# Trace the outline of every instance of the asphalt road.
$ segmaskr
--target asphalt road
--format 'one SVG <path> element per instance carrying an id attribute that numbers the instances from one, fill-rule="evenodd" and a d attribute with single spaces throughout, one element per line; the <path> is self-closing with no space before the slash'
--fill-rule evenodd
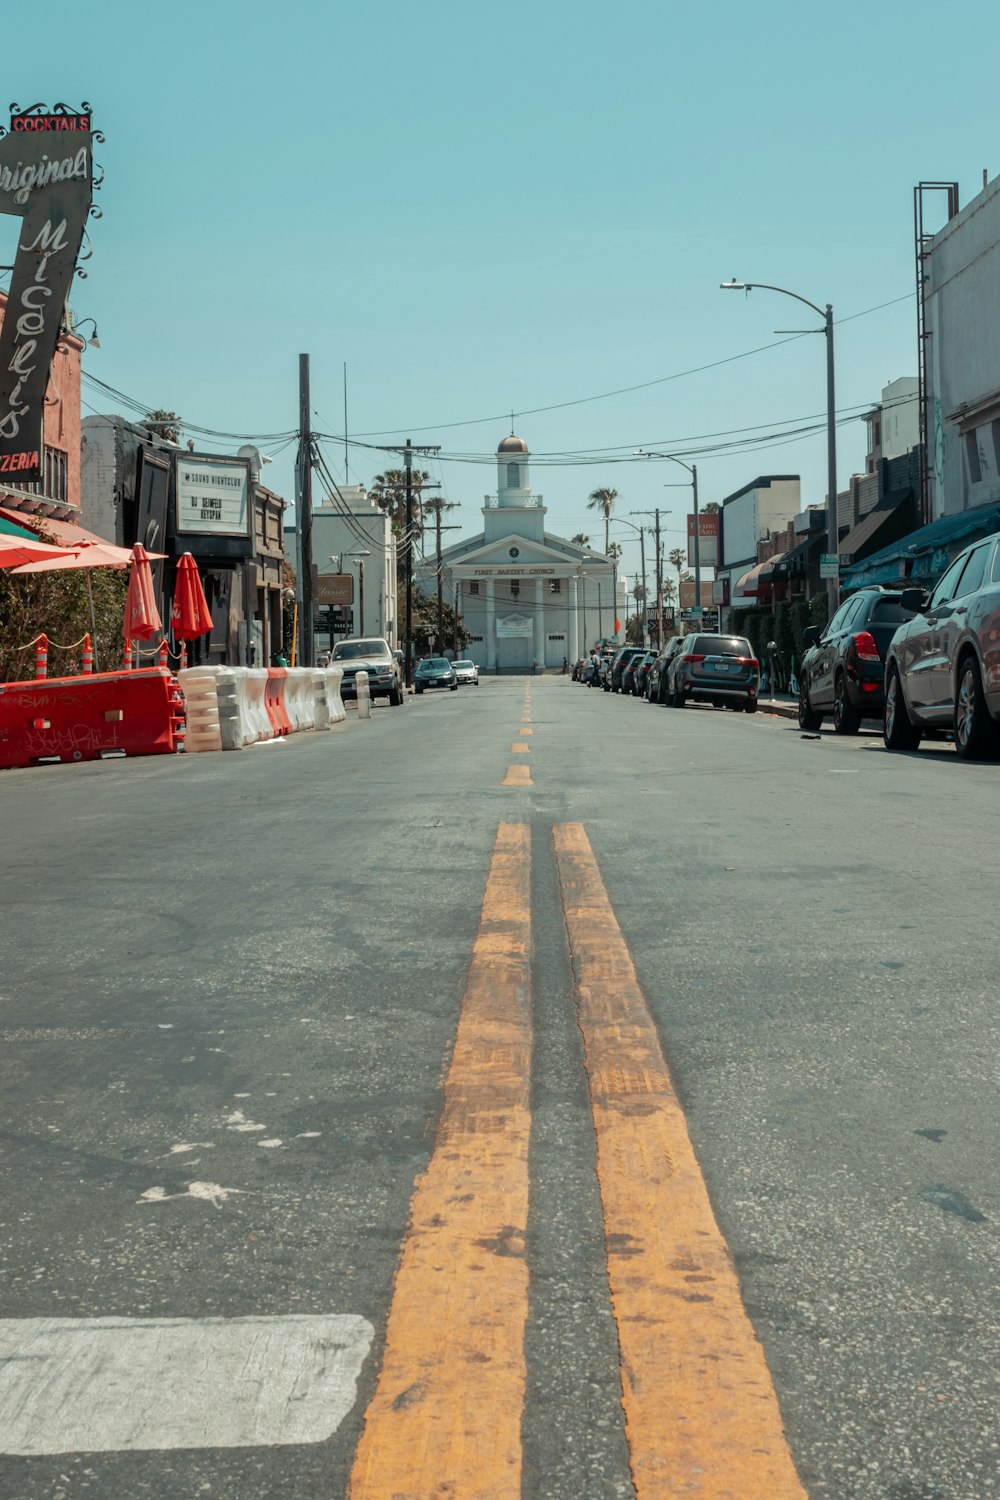
<path id="1" fill-rule="evenodd" d="M 983 1500 L 1000 1491 L 1000 1129 L 993 853 L 1000 841 L 999 766 L 962 764 L 947 744 L 889 757 L 876 735 L 803 737 L 789 719 L 658 708 L 542 677 L 497 680 L 375 711 L 372 720 L 237 753 L 41 768 L 0 774 L 5 859 L 0 986 L 0 1496 L 3 1500 L 433 1495 L 583 1500 L 685 1494 L 768 1500 L 793 1491 L 838 1500 Z M 718 1438 L 719 1477 L 679 1481 L 639 1450 L 647 1393 L 629 1341 L 660 1321 L 673 1261 L 656 1262 L 687 1210 L 640 1189 L 624 1127 L 641 1153 L 673 1098 L 656 1080 L 657 1044 L 668 1068 L 750 1327 L 766 1359 L 791 1459 L 786 1490 L 747 1478 Z M 458 1476 L 377 1477 L 381 1455 L 428 1452 L 424 1378 L 392 1387 L 396 1370 L 434 1364 L 431 1246 L 459 1298 L 467 1285 L 495 1343 L 477 1354 L 451 1328 L 444 1355 L 465 1358 L 451 1399 L 469 1463 Z M 507 1193 L 512 1212 L 489 1244 L 421 1206 L 442 1169 L 446 1203 Z M 655 1391 L 664 1450 L 718 1420 L 696 1403 L 683 1367 Z M 639 1065 L 599 1064 L 601 1010 L 627 995 L 631 1046 L 647 1012 L 654 1034 Z M 688 1293 L 685 1330 L 726 1379 L 749 1355 L 715 1339 L 710 1293 Z M 659 1216 L 625 1247 L 616 1227 L 653 1206 Z M 472 1431 L 477 1408 L 496 1411 L 495 1453 Z M 646 1277 L 647 1313 L 625 1318 L 626 1295 Z M 449 1170 L 477 1185 L 448 1198 Z M 609 978 L 600 966 L 619 941 L 624 957 Z M 729 1405 L 752 1404 L 737 1381 Z"/>

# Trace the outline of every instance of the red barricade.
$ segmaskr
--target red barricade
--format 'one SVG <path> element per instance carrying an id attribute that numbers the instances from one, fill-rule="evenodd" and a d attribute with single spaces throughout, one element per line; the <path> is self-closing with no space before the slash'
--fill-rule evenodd
<path id="1" fill-rule="evenodd" d="M 173 753 L 177 746 L 183 711 L 174 700 L 174 689 L 170 671 L 153 668 L 42 681 L 0 684 L 0 768 L 25 767 L 44 759 L 75 761 L 97 759 L 107 751 L 122 751 L 131 756 Z"/>
<path id="2" fill-rule="evenodd" d="M 268 668 L 265 692 L 265 708 L 276 737 L 292 733 L 292 725 L 285 706 L 284 697 L 287 673 L 285 668 Z"/>

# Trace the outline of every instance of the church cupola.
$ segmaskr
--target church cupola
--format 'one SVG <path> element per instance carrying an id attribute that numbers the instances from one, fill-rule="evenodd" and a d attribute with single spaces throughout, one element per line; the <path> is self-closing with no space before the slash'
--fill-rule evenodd
<path id="1" fill-rule="evenodd" d="M 531 504 L 528 460 L 529 452 L 527 442 L 512 433 L 501 441 L 497 450 L 498 476 L 498 506 L 503 507 L 523 507 Z"/>

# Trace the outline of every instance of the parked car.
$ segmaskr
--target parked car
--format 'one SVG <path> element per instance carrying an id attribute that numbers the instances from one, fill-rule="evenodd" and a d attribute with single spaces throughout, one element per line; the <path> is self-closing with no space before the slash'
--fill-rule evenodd
<path id="1" fill-rule="evenodd" d="M 622 646 L 613 659 L 611 668 L 607 678 L 607 686 L 609 691 L 619 693 L 622 689 L 622 678 L 625 668 L 634 657 L 644 654 L 646 648 L 633 646 Z"/>
<path id="2" fill-rule="evenodd" d="M 688 700 L 710 703 L 756 713 L 759 681 L 759 664 L 748 639 L 733 635 L 699 633 L 686 637 L 670 663 L 667 674 L 666 702 L 670 706 L 683 708 Z"/>
<path id="3" fill-rule="evenodd" d="M 656 658 L 657 654 L 655 650 L 648 650 L 641 656 L 636 658 L 628 672 L 629 684 L 629 690 L 637 697 L 645 697 L 646 683 L 649 670 Z"/>
<path id="4" fill-rule="evenodd" d="M 675 654 L 682 646 L 684 637 L 678 635 L 670 638 L 651 664 L 647 678 L 646 695 L 648 702 L 655 702 L 661 705 L 665 703 L 667 669 Z"/>
<path id="5" fill-rule="evenodd" d="M 1000 539 L 995 535 L 966 547 L 946 571 L 928 598 L 917 590 L 904 590 L 900 598 L 903 607 L 914 611 L 911 619 L 896 629 L 886 656 L 883 736 L 887 749 L 914 750 L 925 733 L 952 729 L 956 751 L 965 759 L 980 758 L 1000 743 Z"/>
<path id="6" fill-rule="evenodd" d="M 330 664 L 344 667 L 340 695 L 344 700 L 357 699 L 356 676 L 359 671 L 367 672 L 371 698 L 387 697 L 392 706 L 400 706 L 404 701 L 401 663 L 383 638 L 346 638 L 335 643 L 330 659 Z"/>
<path id="7" fill-rule="evenodd" d="M 471 660 L 463 659 L 455 661 L 453 665 L 456 678 L 459 684 L 468 684 L 479 685 L 479 677 L 478 666 Z"/>
<path id="8" fill-rule="evenodd" d="M 452 663 L 443 657 L 428 657 L 420 661 L 414 674 L 414 686 L 416 694 L 421 694 L 425 689 L 440 688 L 447 688 L 455 692 L 458 688 L 458 680 Z"/>
<path id="9" fill-rule="evenodd" d="M 859 590 L 843 603 L 824 630 L 809 626 L 804 633 L 806 648 L 799 669 L 799 697 L 798 720 L 801 730 L 818 730 L 826 713 L 831 713 L 835 732 L 845 735 L 855 734 L 864 719 L 883 720 L 885 664 L 890 643 L 899 626 L 913 618 L 914 610 L 903 607 L 902 591 L 872 587 Z"/>

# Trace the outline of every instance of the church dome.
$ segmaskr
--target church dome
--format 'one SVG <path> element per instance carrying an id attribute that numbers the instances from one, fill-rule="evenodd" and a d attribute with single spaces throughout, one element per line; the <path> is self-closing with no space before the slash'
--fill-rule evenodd
<path id="1" fill-rule="evenodd" d="M 497 454 L 509 454 L 513 453 L 526 454 L 529 452 L 527 443 L 521 438 L 516 436 L 512 433 L 511 435 L 502 440 L 498 447 Z"/>

